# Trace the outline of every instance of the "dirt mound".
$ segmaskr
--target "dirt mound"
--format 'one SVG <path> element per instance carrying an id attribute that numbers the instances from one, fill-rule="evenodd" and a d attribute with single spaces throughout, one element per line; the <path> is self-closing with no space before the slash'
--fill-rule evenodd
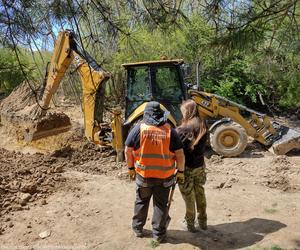
<path id="1" fill-rule="evenodd" d="M 14 136 L 19 140 L 25 139 L 27 141 L 35 140 L 49 135 L 53 135 L 70 130 L 71 125 L 70 118 L 63 113 L 53 112 L 47 112 L 47 114 L 41 118 L 35 119 L 34 114 L 40 114 L 42 109 L 39 106 L 38 100 L 39 91 L 32 90 L 34 83 L 24 82 L 16 88 L 10 95 L 1 102 L 0 107 L 1 122 L 7 129 L 8 133 Z"/>
<path id="2" fill-rule="evenodd" d="M 23 115 L 29 114 L 28 110 L 36 104 L 36 95 L 39 93 L 37 92 L 32 91 L 31 86 L 35 86 L 35 83 L 30 83 L 24 82 L 21 84 L 13 90 L 11 94 L 3 100 L 2 101 L 0 105 L 1 116 L 5 116 L 6 119 L 14 120 L 20 115 L 25 116 Z"/>
<path id="3" fill-rule="evenodd" d="M 31 155 L 12 151 L 8 151 L 0 148 L 0 215 L 6 214 L 13 211 L 29 209 L 29 204 L 39 199 L 44 199 L 53 192 L 65 182 L 65 178 L 61 174 L 66 168 L 92 174 L 100 174 L 120 176 L 121 170 L 125 165 L 125 163 L 115 163 L 116 158 L 111 151 L 104 150 L 86 140 L 83 139 L 79 147 L 72 147 L 69 145 L 50 154 L 45 155 L 38 153 Z"/>
<path id="4" fill-rule="evenodd" d="M 54 191 L 58 184 L 65 181 L 65 178 L 61 175 L 65 163 L 46 155 L 39 154 L 29 155 L 30 154 L 25 155 L 21 153 L 11 152 L 4 149 L 0 149 L 0 215 L 19 210 L 28 209 L 27 203 L 43 198 L 45 198 Z"/>
<path id="5" fill-rule="evenodd" d="M 30 86 L 35 87 L 36 84 L 34 82 L 30 82 L 29 84 L 26 82 L 24 82 L 18 86 L 12 91 L 10 95 L 3 100 L 2 101 L 0 106 L 2 110 L 18 111 L 24 108 L 24 106 L 29 106 L 34 104 L 35 102 L 35 94 L 32 90 Z"/>
<path id="6" fill-rule="evenodd" d="M 283 170 L 289 170 L 292 164 L 289 160 L 287 156 L 279 156 L 275 158 L 272 161 L 272 165 L 274 165 L 276 170 L 279 172 Z"/>
<path id="7" fill-rule="evenodd" d="M 70 169 L 92 174 L 117 175 L 121 169 L 125 167 L 126 164 L 124 162 L 118 163 L 116 161 L 116 157 L 113 150 L 106 148 L 101 148 L 93 143 L 89 142 L 85 139 L 82 139 L 83 141 L 79 147 L 75 148 L 69 145 L 61 149 L 55 151 L 50 155 L 52 156 L 66 161 L 66 167 L 70 168 Z M 115 172 L 118 170 L 118 173 Z"/>
<path id="8" fill-rule="evenodd" d="M 292 178 L 297 176 L 299 171 L 295 167 L 289 160 L 287 156 L 278 156 L 272 160 L 269 170 L 265 176 L 266 176 L 266 180 L 264 181 L 265 185 L 271 188 L 274 188 L 279 189 L 283 191 L 296 191 L 300 190 L 300 184 L 298 178 Z"/>

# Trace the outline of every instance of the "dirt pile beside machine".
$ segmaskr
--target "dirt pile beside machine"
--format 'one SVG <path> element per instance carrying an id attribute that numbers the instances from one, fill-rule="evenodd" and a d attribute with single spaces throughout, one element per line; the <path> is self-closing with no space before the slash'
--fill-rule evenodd
<path id="1" fill-rule="evenodd" d="M 69 117 L 63 113 L 53 112 L 49 112 L 44 116 L 37 118 L 32 117 L 32 113 L 36 108 L 38 106 L 36 96 L 39 94 L 31 89 L 34 85 L 34 83 L 24 82 L 16 88 L 10 95 L 1 102 L 0 107 L 0 116 L 1 124 L 7 127 L 7 130 L 15 134 L 17 138 L 21 140 L 30 141 L 38 139 L 46 136 L 58 134 L 59 133 L 68 131 L 71 127 L 71 123 Z"/>

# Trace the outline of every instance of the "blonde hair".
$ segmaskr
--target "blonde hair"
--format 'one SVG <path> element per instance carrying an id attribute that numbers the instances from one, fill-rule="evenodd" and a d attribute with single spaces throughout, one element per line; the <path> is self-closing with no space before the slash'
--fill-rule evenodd
<path id="1" fill-rule="evenodd" d="M 183 102 L 180 107 L 181 112 L 183 117 L 181 121 L 181 125 L 178 127 L 178 131 L 191 131 L 191 133 L 189 133 L 189 138 L 191 141 L 190 148 L 193 149 L 195 145 L 199 144 L 198 143 L 205 134 L 207 130 L 204 120 L 202 119 L 198 113 L 197 104 L 192 100 L 190 99 Z"/>

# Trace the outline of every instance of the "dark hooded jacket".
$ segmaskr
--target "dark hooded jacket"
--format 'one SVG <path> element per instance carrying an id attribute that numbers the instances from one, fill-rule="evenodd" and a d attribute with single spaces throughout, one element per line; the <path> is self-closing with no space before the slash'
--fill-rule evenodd
<path id="1" fill-rule="evenodd" d="M 148 125 L 158 126 L 158 127 L 163 125 L 167 122 L 167 118 L 169 114 L 169 111 L 165 111 L 160 108 L 160 104 L 156 101 L 152 101 L 148 103 L 147 104 L 144 111 L 143 120 L 142 122 L 146 123 Z M 130 132 L 125 142 L 125 145 L 129 147 L 133 147 L 135 151 L 136 150 L 140 147 L 140 124 L 142 123 L 138 123 Z M 171 128 L 171 136 L 170 151 L 174 152 L 175 151 L 180 149 L 183 148 L 182 142 L 181 142 L 180 138 L 175 129 Z"/>
<path id="2" fill-rule="evenodd" d="M 192 148 L 191 146 L 194 136 L 193 137 L 194 132 L 192 127 L 178 127 L 176 130 L 183 144 L 183 146 L 185 157 L 185 166 L 191 168 L 195 168 L 204 166 L 204 155 L 206 143 L 208 137 L 207 133 L 203 135 L 203 136 L 196 145 Z"/>

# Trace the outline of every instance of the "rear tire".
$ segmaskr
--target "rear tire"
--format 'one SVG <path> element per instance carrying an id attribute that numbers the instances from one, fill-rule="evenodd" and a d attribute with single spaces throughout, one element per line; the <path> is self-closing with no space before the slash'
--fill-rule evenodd
<path id="1" fill-rule="evenodd" d="M 247 139 L 248 141 L 247 135 L 244 128 L 240 125 L 239 124 L 234 122 L 230 122 L 230 123 L 221 124 L 214 129 L 210 134 L 210 143 L 213 150 L 220 155 L 227 157 L 230 157 L 237 156 L 242 153 L 245 149 L 247 145 Z"/>

